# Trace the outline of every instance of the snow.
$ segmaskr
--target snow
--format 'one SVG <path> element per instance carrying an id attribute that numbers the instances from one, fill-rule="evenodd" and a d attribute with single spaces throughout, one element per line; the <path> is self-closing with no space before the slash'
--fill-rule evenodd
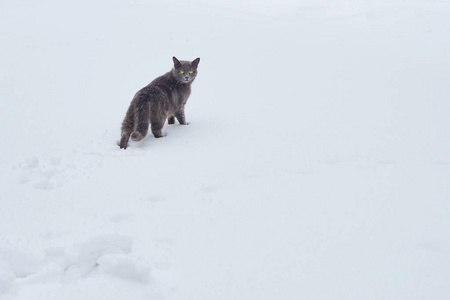
<path id="1" fill-rule="evenodd" d="M 446 1 L 395 0 L 371 2 L 354 0 L 284 1 L 227 0 L 147 1 L 142 0 L 84 1 L 78 2 L 7 0 L 0 2 L 0 135 L 3 141 L 0 159 L 0 300 L 36 299 L 198 299 L 446 299 L 450 293 L 450 105 L 448 99 L 450 92 L 450 4 Z M 199 73 L 186 108 L 187 126 L 165 125 L 166 138 L 156 139 L 150 136 L 124 150 L 119 149 L 120 124 L 135 92 L 171 68 L 173 55 L 185 61 L 200 57 Z"/>

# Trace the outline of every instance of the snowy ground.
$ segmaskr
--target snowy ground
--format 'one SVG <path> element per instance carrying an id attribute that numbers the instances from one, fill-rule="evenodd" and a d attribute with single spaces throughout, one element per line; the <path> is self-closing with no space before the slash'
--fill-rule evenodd
<path id="1" fill-rule="evenodd" d="M 198 300 L 267 299 L 446 299 L 450 293 L 450 9 L 449 1 L 357 1 L 196 0 L 163 2 L 123 0 L 106 1 L 6 0 L 0 1 L 0 135 L 2 139 L 0 169 L 0 300 L 97 299 L 193 299 Z M 172 55 L 188 60 L 201 57 L 198 74 L 186 112 L 190 126 L 165 126 L 166 138 L 156 140 L 151 136 L 123 151 L 117 146 L 122 118 L 135 91 L 172 67 Z"/>

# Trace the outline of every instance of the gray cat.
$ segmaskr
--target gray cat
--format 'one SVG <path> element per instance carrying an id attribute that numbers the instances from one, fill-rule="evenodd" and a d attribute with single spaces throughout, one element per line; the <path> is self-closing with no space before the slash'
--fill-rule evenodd
<path id="1" fill-rule="evenodd" d="M 140 141 L 147 135 L 149 124 L 151 124 L 151 130 L 155 138 L 159 138 L 163 136 L 161 131 L 167 118 L 169 124 L 175 124 L 175 117 L 180 124 L 186 125 L 184 109 L 186 103 L 191 92 L 191 85 L 197 74 L 197 69 L 200 59 L 198 58 L 191 62 L 187 61 L 180 61 L 175 57 L 173 57 L 174 67 L 171 71 L 153 80 L 150 84 L 138 91 L 131 102 L 121 127 L 121 139 L 119 144 L 120 148 L 126 149 L 130 136 L 133 141 Z"/>

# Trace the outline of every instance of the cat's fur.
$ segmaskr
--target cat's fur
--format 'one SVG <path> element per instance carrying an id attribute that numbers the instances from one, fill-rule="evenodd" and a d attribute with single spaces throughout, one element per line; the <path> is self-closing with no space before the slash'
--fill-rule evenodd
<path id="1" fill-rule="evenodd" d="M 140 141 L 147 135 L 149 124 L 151 124 L 151 130 L 156 139 L 163 136 L 161 131 L 167 118 L 169 124 L 175 124 L 175 117 L 180 124 L 186 125 L 185 113 L 184 112 L 185 105 L 191 92 L 191 85 L 197 74 L 197 69 L 200 59 L 200 57 L 191 62 L 187 61 L 180 61 L 175 57 L 173 57 L 174 66 L 172 70 L 152 81 L 150 84 L 138 91 L 131 102 L 125 117 L 122 123 L 121 131 L 120 148 L 126 149 L 130 136 L 133 141 Z"/>

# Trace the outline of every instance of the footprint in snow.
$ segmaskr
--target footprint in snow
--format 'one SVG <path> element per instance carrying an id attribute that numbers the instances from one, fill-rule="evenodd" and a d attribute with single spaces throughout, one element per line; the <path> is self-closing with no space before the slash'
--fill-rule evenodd
<path id="1" fill-rule="evenodd" d="M 119 235 L 101 235 L 93 238 L 81 245 L 78 257 L 77 256 L 66 269 L 66 280 L 72 280 L 89 274 L 95 271 L 100 272 L 98 273 L 141 282 L 147 282 L 149 278 L 151 269 L 150 265 L 145 259 L 131 255 L 132 241 L 130 237 Z"/>
<path id="2" fill-rule="evenodd" d="M 221 188 L 220 185 L 217 185 L 214 184 L 210 185 L 206 185 L 202 186 L 201 190 L 205 193 L 213 193 L 217 191 Z"/>
<path id="3" fill-rule="evenodd" d="M 41 190 L 50 190 L 61 187 L 67 182 L 68 174 L 73 168 L 72 166 L 62 163 L 61 159 L 56 157 L 48 159 L 40 159 L 34 156 L 19 164 L 18 167 L 20 173 L 16 181 L 20 184 L 30 184 L 34 186 L 34 188 Z"/>
<path id="4" fill-rule="evenodd" d="M 130 222 L 133 218 L 133 214 L 127 213 L 123 213 L 125 214 L 119 214 L 115 215 L 110 218 L 110 221 L 117 224 L 121 224 Z"/>

